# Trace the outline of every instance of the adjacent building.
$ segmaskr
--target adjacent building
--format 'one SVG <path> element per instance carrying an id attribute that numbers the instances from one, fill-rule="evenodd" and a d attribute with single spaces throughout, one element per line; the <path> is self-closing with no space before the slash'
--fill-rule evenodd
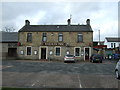
<path id="1" fill-rule="evenodd" d="M 67 54 L 71 54 L 75 56 L 77 60 L 88 60 L 92 53 L 93 41 L 93 31 L 90 24 L 90 19 L 87 19 L 85 25 L 72 25 L 71 23 L 71 19 L 68 19 L 66 25 L 30 25 L 30 21 L 28 20 L 25 21 L 25 26 L 24 26 L 19 30 L 18 35 L 18 41 L 19 39 L 18 45 L 18 49 L 17 51 L 19 59 L 43 59 L 43 60 L 47 59 L 52 60 L 63 60 L 64 56 Z"/>
<path id="2" fill-rule="evenodd" d="M 18 37 L 18 33 L 16 32 L 0 32 L 0 33 L 2 37 L 0 40 L 0 44 L 1 48 L 0 53 L 1 56 L 0 57 L 2 57 L 2 59 L 16 59 L 17 57 L 17 49 Z"/>
<path id="3" fill-rule="evenodd" d="M 104 44 L 107 45 L 107 49 L 106 52 L 107 54 L 112 53 L 120 53 L 120 38 L 116 37 L 106 37 L 105 40 Z"/>
<path id="4" fill-rule="evenodd" d="M 119 47 L 120 42 L 120 38 L 116 37 L 106 37 L 105 40 L 104 44 L 107 45 L 107 48 L 113 48 L 111 49 L 118 47 Z"/>

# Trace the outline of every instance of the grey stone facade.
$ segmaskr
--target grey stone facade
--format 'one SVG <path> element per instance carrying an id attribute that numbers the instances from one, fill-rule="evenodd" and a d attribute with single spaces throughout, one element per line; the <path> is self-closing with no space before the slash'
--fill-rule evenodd
<path id="1" fill-rule="evenodd" d="M 74 55 L 75 55 L 77 60 L 84 60 L 89 59 L 89 58 L 92 53 L 93 39 L 93 32 L 90 25 L 72 25 L 53 25 L 37 25 L 39 26 L 32 25 L 28 25 L 31 23 L 29 23 L 19 30 L 19 41 L 20 45 L 19 45 L 17 50 L 18 56 L 21 59 L 40 59 L 59 60 L 63 60 L 65 55 L 68 53 Z M 28 42 L 27 39 L 27 34 L 31 32 L 32 38 L 31 42 Z M 48 39 L 44 42 L 42 41 L 43 37 L 43 33 L 45 33 L 47 38 Z M 84 39 L 80 42 L 78 42 L 78 34 L 82 35 L 82 39 Z M 62 33 L 62 39 L 64 40 L 60 41 L 58 39 L 59 33 Z M 26 47 L 30 47 L 30 55 L 27 55 L 28 51 L 28 48 Z M 59 54 L 61 55 L 56 55 L 58 51 L 60 51 Z M 80 54 L 77 56 L 76 57 L 76 52 Z M 58 27 L 61 30 L 57 30 Z M 88 58 L 86 58 L 87 56 L 88 54 Z M 88 23 L 90 24 L 90 22 Z M 76 30 L 73 30 L 74 29 Z"/>

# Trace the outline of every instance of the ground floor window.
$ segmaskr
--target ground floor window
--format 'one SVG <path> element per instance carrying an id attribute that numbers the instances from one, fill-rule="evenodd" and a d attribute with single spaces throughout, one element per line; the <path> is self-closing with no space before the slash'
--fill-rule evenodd
<path id="1" fill-rule="evenodd" d="M 81 53 L 81 48 L 80 47 L 76 47 L 74 50 L 74 56 L 78 56 L 79 57 Z"/>
<path id="2" fill-rule="evenodd" d="M 56 47 L 55 51 L 55 55 L 58 56 L 62 55 L 61 54 L 61 48 L 60 47 Z"/>
<path id="3" fill-rule="evenodd" d="M 27 55 L 32 55 L 32 47 L 27 47 Z"/>

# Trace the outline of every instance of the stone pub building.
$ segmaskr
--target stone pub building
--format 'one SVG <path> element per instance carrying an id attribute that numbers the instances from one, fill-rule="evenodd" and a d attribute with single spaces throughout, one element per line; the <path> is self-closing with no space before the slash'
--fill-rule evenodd
<path id="1" fill-rule="evenodd" d="M 29 20 L 25 20 L 25 26 L 24 26 L 19 30 L 18 35 L 18 50 L 17 48 L 18 58 L 21 59 L 31 59 L 36 60 L 34 59 L 41 60 L 41 59 L 43 60 L 47 59 L 54 60 L 63 60 L 64 56 L 67 54 L 71 54 L 75 56 L 77 60 L 89 60 L 90 55 L 92 54 L 93 40 L 93 33 L 92 29 L 90 25 L 90 19 L 87 19 L 85 25 L 72 25 L 71 23 L 71 19 L 68 19 L 66 25 L 30 25 L 30 24 Z"/>

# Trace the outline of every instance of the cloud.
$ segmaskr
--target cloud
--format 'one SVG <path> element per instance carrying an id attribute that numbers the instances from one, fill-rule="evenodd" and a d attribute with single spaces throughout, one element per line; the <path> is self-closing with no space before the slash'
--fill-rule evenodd
<path id="1" fill-rule="evenodd" d="M 104 37 L 107 36 L 115 36 L 119 33 L 117 33 L 118 29 L 117 27 L 118 17 L 118 6 L 117 8 L 118 3 L 116 2 L 63 2 L 65 3 L 61 2 L 33 2 L 14 2 L 16 3 L 10 2 L 6 2 L 2 4 L 2 10 L 3 10 L 2 14 L 3 24 L 4 26 L 8 25 L 13 26 L 18 30 L 25 25 L 25 21 L 26 19 L 30 20 L 30 21 L 32 25 L 49 24 L 67 24 L 67 19 L 70 18 L 70 14 L 72 14 L 72 24 L 86 24 L 86 19 L 90 18 L 91 22 L 92 29 L 94 30 L 94 40 L 98 40 L 98 31 L 100 28 L 101 32 L 101 40 L 104 40 Z M 113 32 L 114 30 L 114 34 Z"/>

